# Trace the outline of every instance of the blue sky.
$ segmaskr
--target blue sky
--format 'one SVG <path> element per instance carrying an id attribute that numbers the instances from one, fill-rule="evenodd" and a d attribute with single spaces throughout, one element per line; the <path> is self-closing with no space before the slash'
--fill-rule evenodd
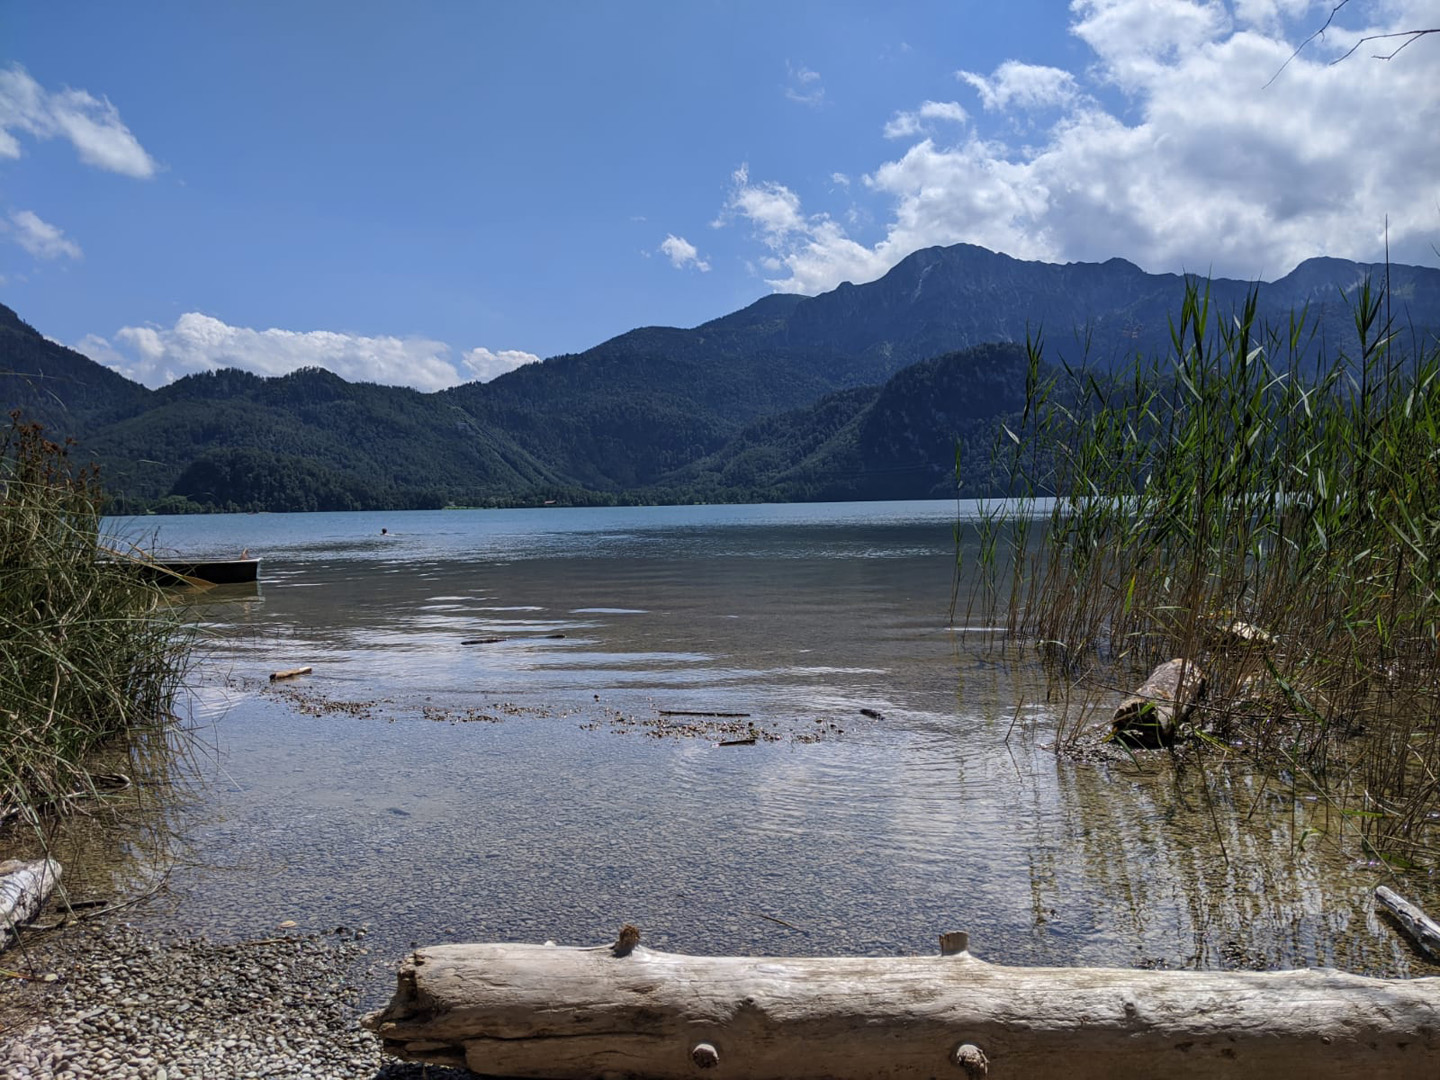
<path id="1" fill-rule="evenodd" d="M 1440 238 L 1440 37 L 1423 38 L 1389 62 L 1371 59 L 1375 43 L 1332 65 L 1362 34 L 1440 24 L 1435 0 L 1352 0 L 1327 34 L 1280 71 L 1297 44 L 1326 19 L 1332 0 L 1108 0 L 917 3 L 89 3 L 0 1 L 0 298 L 44 333 L 153 386 L 191 371 L 234 365 L 269 374 L 317 363 L 350 378 L 439 388 L 596 343 L 639 324 L 696 325 L 777 290 L 819 293 L 845 280 L 871 281 L 918 247 L 968 241 L 1021 257 L 1064 261 L 1127 257 L 1147 269 L 1273 279 L 1312 255 L 1380 259 L 1387 215 L 1393 257 L 1435 266 Z"/>

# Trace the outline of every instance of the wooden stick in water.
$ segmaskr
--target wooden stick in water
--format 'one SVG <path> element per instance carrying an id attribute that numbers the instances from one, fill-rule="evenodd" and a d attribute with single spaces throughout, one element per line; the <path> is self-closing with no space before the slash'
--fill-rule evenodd
<path id="1" fill-rule="evenodd" d="M 1433 961 L 1440 961 L 1440 925 L 1426 915 L 1423 910 L 1382 885 L 1375 888 L 1375 898 L 1395 919 L 1421 952 Z"/>

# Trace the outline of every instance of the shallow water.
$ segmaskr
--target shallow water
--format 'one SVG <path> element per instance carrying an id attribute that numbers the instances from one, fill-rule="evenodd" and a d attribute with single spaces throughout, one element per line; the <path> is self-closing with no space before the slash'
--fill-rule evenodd
<path id="1" fill-rule="evenodd" d="M 1333 965 L 1376 974 L 1431 973 L 1372 911 L 1369 891 L 1384 878 L 1309 804 L 1271 795 L 1242 771 L 1176 776 L 1163 756 L 1136 766 L 1069 762 L 1046 748 L 1058 717 L 1034 664 L 1000 659 L 950 617 L 955 503 L 236 516 L 115 522 L 127 536 L 158 528 L 158 543 L 192 555 L 262 555 L 259 592 L 220 591 L 194 603 L 208 640 L 190 701 L 195 740 L 176 772 L 200 781 L 166 821 L 185 841 L 171 845 L 167 889 L 134 916 L 174 932 L 246 936 L 293 918 L 302 930 L 369 924 L 376 954 L 399 956 L 413 941 L 512 940 L 594 944 L 634 921 L 652 946 L 700 953 L 929 953 L 942 930 L 968 929 L 976 954 L 1002 963 L 1196 967 Z M 150 845 L 130 840 L 120 859 L 90 838 L 75 881 L 100 888 L 148 863 Z M 746 713 L 745 719 L 663 718 L 703 734 L 655 738 L 663 711 Z M 1398 888 L 1437 908 L 1434 883 L 1409 879 Z M 269 671 L 310 664 L 312 676 L 272 687 Z M 717 746 L 737 734 L 758 731 L 755 745 Z"/>

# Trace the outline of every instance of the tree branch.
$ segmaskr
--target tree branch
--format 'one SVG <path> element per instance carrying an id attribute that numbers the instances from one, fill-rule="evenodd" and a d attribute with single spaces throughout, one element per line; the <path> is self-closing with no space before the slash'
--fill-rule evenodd
<path id="1" fill-rule="evenodd" d="M 1383 34 L 1369 35 L 1361 38 L 1342 56 L 1331 62 L 1332 66 L 1346 59 L 1359 49 L 1364 44 L 1371 41 L 1403 37 L 1407 39 L 1389 54 L 1374 54 L 1371 58 L 1383 60 L 1390 60 L 1410 44 L 1421 37 L 1432 34 L 1440 33 L 1440 28 L 1430 28 L 1404 31 Z"/>
<path id="2" fill-rule="evenodd" d="M 1350 0 L 1339 0 L 1332 9 L 1324 24 L 1301 43 L 1261 89 L 1267 89 L 1302 51 L 1312 42 L 1323 37 L 1326 31 L 1331 25 L 1337 13 L 1348 4 Z"/>
<path id="3" fill-rule="evenodd" d="M 1359 38 L 1346 53 L 1331 62 L 1331 67 L 1349 58 L 1362 46 L 1371 41 L 1401 38 L 1406 39 L 1388 54 L 1374 54 L 1371 58 L 1389 61 L 1419 38 L 1440 32 L 1440 27 L 1368 35 Z M 1323 38 L 1338 13 L 1351 1 L 1340 0 L 1332 8 L 1324 24 L 1301 43 L 1261 89 L 1267 89 L 1302 51 L 1318 38 Z"/>

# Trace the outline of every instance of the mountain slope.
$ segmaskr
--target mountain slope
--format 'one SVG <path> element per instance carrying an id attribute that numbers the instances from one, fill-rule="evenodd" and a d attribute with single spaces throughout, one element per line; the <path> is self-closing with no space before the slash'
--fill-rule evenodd
<path id="1" fill-rule="evenodd" d="M 287 484 L 307 493 L 302 500 L 435 501 L 607 500 L 642 491 L 674 498 L 746 490 L 758 497 L 874 496 L 944 488 L 950 477 L 889 483 L 880 469 L 934 471 L 934 430 L 971 438 L 989 418 L 955 416 L 959 429 L 919 417 L 917 401 L 925 393 L 950 402 L 949 367 L 916 370 L 899 383 L 874 390 L 918 361 L 987 343 L 1017 343 L 1043 331 L 1047 361 L 1089 359 L 1103 369 L 1140 353 L 1166 353 L 1186 282 L 1178 275 L 1151 275 L 1122 260 L 1061 265 L 1022 261 L 968 244 L 915 252 L 877 281 L 810 297 L 775 295 L 692 329 L 641 327 L 582 352 L 525 366 L 487 384 L 471 384 L 438 393 L 351 383 L 317 370 L 267 380 L 233 370 L 189 377 L 153 392 L 40 335 L 0 306 L 0 388 L 7 404 L 45 421 L 55 435 L 76 435 L 104 464 L 112 489 L 149 501 L 174 493 L 224 504 L 238 490 L 250 504 L 279 505 Z M 1352 307 L 1364 277 L 1388 281 L 1396 326 L 1432 342 L 1440 331 L 1440 269 L 1365 265 L 1327 258 L 1309 260 L 1276 282 L 1257 286 L 1261 315 L 1285 327 L 1293 310 L 1308 305 L 1316 345 L 1332 354 L 1354 340 Z M 1013 352 L 998 352 L 965 369 L 973 380 L 987 363 L 995 368 L 985 400 L 1014 390 Z M 1214 319 L 1227 320 L 1253 286 L 1218 279 L 1209 284 Z M 887 414 L 886 394 L 906 396 L 903 410 Z"/>
<path id="2" fill-rule="evenodd" d="M 45 338 L 9 308 L 0 303 L 0 399 L 8 410 L 21 409 L 29 419 L 38 420 L 54 432 L 78 434 L 104 421 L 126 416 L 142 407 L 149 394 L 145 388 L 75 352 Z"/>
<path id="3" fill-rule="evenodd" d="M 1004 485 L 993 464 L 999 424 L 1023 410 L 1028 356 L 1023 346 L 993 343 L 942 355 L 904 368 L 882 386 L 838 391 L 805 408 L 764 419 L 750 426 L 718 451 L 677 472 L 656 490 L 657 496 L 688 490 L 716 500 L 824 500 L 925 498 L 984 494 Z M 957 480 L 957 444 L 961 457 Z"/>
<path id="4" fill-rule="evenodd" d="M 470 384 L 442 392 L 442 396 L 485 425 L 507 432 L 524 450 L 579 485 L 612 492 L 650 483 L 672 470 L 718 448 L 746 422 L 775 411 L 811 402 L 835 386 L 823 372 L 806 368 L 780 348 L 755 344 L 749 327 L 712 332 L 649 327 L 632 331 L 579 354 L 561 356 L 520 368 L 486 384 Z"/>
<path id="5" fill-rule="evenodd" d="M 1175 274 L 1150 274 L 1120 258 L 1101 263 L 1054 264 L 1019 260 L 969 244 L 916 251 L 876 282 L 858 286 L 847 284 L 794 305 L 777 318 L 758 320 L 748 308 L 696 329 L 751 329 L 759 343 L 818 360 L 848 358 L 830 371 L 842 381 L 877 382 L 912 361 L 985 342 L 1024 342 L 1028 334 L 1043 333 L 1049 359 L 1075 363 L 1087 357 L 1103 369 L 1125 362 L 1138 351 L 1148 356 L 1170 350 L 1169 322 L 1177 316 L 1187 279 Z M 1389 275 L 1397 323 L 1414 324 L 1433 337 L 1440 332 L 1440 270 L 1322 258 L 1308 260 L 1272 284 L 1217 278 L 1208 282 L 1214 314 L 1223 319 L 1239 309 L 1251 288 L 1257 289 L 1259 318 L 1286 326 L 1291 312 L 1309 305 L 1312 322 L 1334 348 L 1349 347 L 1354 335 L 1351 306 L 1367 274 L 1378 286 Z"/>
<path id="6" fill-rule="evenodd" d="M 303 369 L 280 378 L 266 379 L 236 371 L 190 376 L 153 393 L 148 409 L 95 431 L 85 445 L 105 463 L 110 489 L 145 500 L 171 493 L 245 505 L 257 500 L 236 498 L 224 491 L 176 489 L 176 484 L 195 462 L 209 458 L 210 467 L 199 475 L 221 477 L 233 474 L 235 453 L 261 451 L 278 457 L 268 465 L 278 472 L 298 475 L 296 463 L 303 461 L 404 503 L 424 494 L 427 504 L 451 498 L 480 501 L 493 494 L 556 485 L 558 479 L 501 433 L 489 430 L 439 396 L 401 388 L 349 383 L 325 370 Z M 277 490 L 271 480 L 257 478 L 255 491 Z M 268 460 L 252 455 L 242 458 L 254 469 Z M 193 472 L 181 487 L 194 487 L 200 480 Z"/>
<path id="7" fill-rule="evenodd" d="M 668 473 L 719 449 L 751 420 L 804 406 L 837 389 L 878 384 L 916 360 L 988 342 L 1024 342 L 1028 334 L 1044 334 L 1047 361 L 1089 362 L 1103 370 L 1170 349 L 1171 320 L 1177 317 L 1187 281 L 1179 275 L 1150 275 L 1124 260 L 1060 265 L 1022 261 L 967 244 L 915 252 L 878 281 L 858 286 L 846 284 L 818 297 L 773 296 L 690 330 L 647 328 L 619 336 L 592 349 L 519 369 L 483 386 L 474 384 L 446 392 L 466 411 L 515 437 L 525 450 L 577 484 L 610 492 L 658 482 Z M 1258 286 L 1260 315 L 1283 327 L 1293 311 L 1308 304 L 1318 344 L 1355 351 L 1351 304 L 1366 273 L 1383 282 L 1386 268 L 1321 258 L 1309 261 L 1275 283 Z M 1398 324 L 1412 324 L 1432 340 L 1440 330 L 1440 269 L 1390 267 Z M 1240 308 L 1252 284 L 1218 278 L 1209 283 L 1212 315 L 1218 323 Z"/>

